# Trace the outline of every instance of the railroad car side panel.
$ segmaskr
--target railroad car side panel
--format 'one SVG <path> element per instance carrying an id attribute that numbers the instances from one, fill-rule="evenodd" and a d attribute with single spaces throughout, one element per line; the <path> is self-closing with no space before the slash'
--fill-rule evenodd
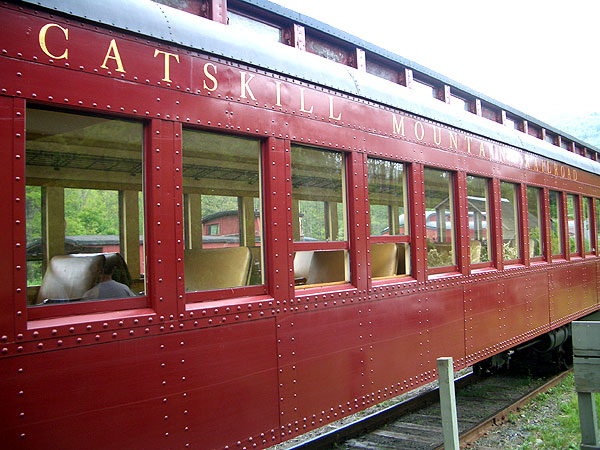
<path id="1" fill-rule="evenodd" d="M 383 300 L 368 305 L 368 320 L 363 323 L 362 327 L 368 326 L 364 333 L 368 336 L 372 336 L 371 343 L 367 350 L 367 371 L 369 388 L 374 394 L 378 390 L 393 389 L 396 395 L 405 391 L 409 390 L 417 384 L 417 376 L 424 373 L 427 360 L 426 339 L 427 323 L 427 301 L 423 292 L 411 295 Z"/>
<path id="2" fill-rule="evenodd" d="M 428 355 L 427 359 L 428 371 L 434 370 L 437 366 L 436 360 L 440 357 L 452 356 L 457 366 L 465 366 L 464 327 L 465 322 L 464 301 L 464 290 L 462 285 L 448 289 L 428 292 L 426 297 L 427 319 L 427 348 Z"/>
<path id="3" fill-rule="evenodd" d="M 504 284 L 504 295 L 501 301 L 502 332 L 499 341 L 507 341 L 523 335 L 534 329 L 547 325 L 550 317 L 548 298 L 548 276 L 546 270 L 535 273 L 530 273 L 526 276 L 510 278 Z M 527 337 L 521 337 L 519 341 L 527 340 Z"/>
<path id="4" fill-rule="evenodd" d="M 505 333 L 503 316 L 505 316 L 504 296 L 505 286 L 504 280 L 476 283 L 470 283 L 465 286 L 464 304 L 465 308 L 465 340 L 466 354 L 478 357 L 489 357 L 489 349 L 494 346 Z"/>
<path id="5" fill-rule="evenodd" d="M 577 310 L 579 310 L 590 307 L 597 303 L 596 296 L 596 288 L 594 281 L 596 278 L 596 265 L 592 263 L 584 263 L 573 268 L 573 279 L 576 299 L 578 299 Z"/>
<path id="6" fill-rule="evenodd" d="M 278 425 L 277 377 L 274 323 L 271 319 L 214 328 L 59 351 L 48 352 L 3 360 L 3 388 L 0 392 L 0 403 L 10 406 L 2 422 L 2 433 L 9 448 L 42 448 L 52 442 L 60 449 L 101 448 L 136 448 L 140 449 L 182 447 L 188 439 L 202 443 L 207 448 L 259 439 L 262 431 L 270 440 Z M 133 430 L 146 430 L 142 434 Z"/>
<path id="7" fill-rule="evenodd" d="M 464 322 L 462 292 L 462 288 L 457 287 L 452 289 L 424 292 L 397 298 L 390 298 L 370 304 L 368 310 L 368 329 L 373 342 L 367 351 L 367 364 L 372 394 L 379 402 L 390 396 L 397 395 L 418 385 L 432 381 L 437 358 L 441 356 L 451 356 L 460 364 L 464 359 L 463 334 L 455 331 L 462 328 Z"/>
<path id="8" fill-rule="evenodd" d="M 285 439 L 340 418 L 343 414 L 364 408 L 367 402 L 368 387 L 365 382 L 365 353 L 368 348 L 368 338 L 367 327 L 369 306 L 360 304 L 346 307 L 333 308 L 286 316 L 279 321 L 277 333 L 280 367 L 280 391 L 282 434 Z"/>
<path id="9" fill-rule="evenodd" d="M 568 265 L 563 267 L 555 268 L 550 271 L 549 278 L 550 312 L 550 318 L 551 322 L 557 321 L 567 316 L 575 311 L 575 299 L 573 293 L 572 270 Z"/>

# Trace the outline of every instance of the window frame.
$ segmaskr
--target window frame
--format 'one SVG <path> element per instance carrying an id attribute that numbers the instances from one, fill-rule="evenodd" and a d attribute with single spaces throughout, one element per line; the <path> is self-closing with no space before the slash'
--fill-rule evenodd
<path id="1" fill-rule="evenodd" d="M 529 210 L 528 189 L 535 189 L 538 194 L 540 237 L 541 251 L 541 256 L 529 256 L 529 262 L 546 262 L 547 246 L 545 220 L 546 214 L 545 216 L 546 206 L 544 200 L 544 189 L 545 188 L 533 185 L 526 185 L 525 190 L 526 188 L 527 210 L 527 225 L 528 230 L 527 247 L 527 254 L 529 255 L 531 244 L 531 240 L 529 236 Z"/>
<path id="2" fill-rule="evenodd" d="M 344 270 L 347 275 L 348 279 L 343 281 L 338 281 L 310 284 L 302 284 L 296 285 L 292 277 L 292 286 L 296 296 L 300 295 L 309 294 L 316 289 L 335 287 L 340 288 L 351 287 L 356 286 L 355 273 L 350 243 L 350 237 L 352 233 L 349 209 L 351 196 L 350 187 L 351 186 L 349 174 L 352 174 L 352 159 L 347 152 L 342 150 L 308 144 L 304 142 L 299 142 L 289 141 L 289 163 L 290 171 L 289 182 L 290 206 L 294 209 L 293 182 L 292 168 L 293 164 L 293 147 L 297 146 L 312 150 L 340 154 L 343 159 L 342 166 L 342 203 L 345 215 L 344 219 L 345 229 L 345 240 L 333 241 L 296 241 L 292 232 L 291 237 L 291 252 L 294 257 L 297 252 L 312 251 L 320 252 L 335 251 L 344 251 L 346 258 Z M 294 259 L 292 256 L 290 271 L 294 276 Z M 293 212 L 290 212 L 290 218 L 294 223 L 293 216 Z"/>
<path id="3" fill-rule="evenodd" d="M 17 249 L 14 256 L 16 262 L 14 278 L 16 287 L 15 304 L 23 314 L 24 328 L 42 327 L 49 321 L 69 322 L 87 314 L 115 313 L 123 317 L 123 312 L 135 310 L 136 315 L 143 311 L 150 311 L 154 306 L 150 294 L 153 277 L 153 266 L 150 262 L 148 244 L 155 238 L 149 225 L 149 208 L 153 201 L 152 189 L 147 188 L 152 185 L 153 175 L 150 169 L 156 163 L 151 152 L 152 140 L 151 124 L 146 120 L 141 120 L 137 117 L 103 111 L 99 112 L 80 108 L 57 107 L 57 105 L 23 100 L 19 109 L 22 115 L 22 120 L 15 120 L 15 128 L 20 130 L 20 136 L 26 136 L 26 116 L 28 107 L 71 114 L 135 122 L 142 126 L 142 146 L 140 150 L 142 163 L 142 192 L 144 208 L 144 231 L 145 259 L 144 263 L 145 291 L 144 295 L 126 298 L 33 305 L 27 305 L 27 271 L 20 268 L 26 267 L 26 248 L 20 242 L 26 242 L 26 233 L 24 219 L 21 227 L 17 227 L 13 235 L 13 248 Z M 13 170 L 15 177 L 13 184 L 13 191 L 20 198 L 25 198 L 26 186 L 26 158 L 20 156 L 26 154 L 26 138 L 14 147 Z M 18 202 L 13 210 L 14 217 L 25 217 L 25 202 Z M 22 224 L 17 219 L 17 226 Z"/>
<path id="4" fill-rule="evenodd" d="M 582 213 L 582 236 L 583 242 L 582 251 L 585 256 L 590 256 L 595 254 L 595 245 L 593 235 L 594 230 L 593 215 L 593 197 L 587 196 L 581 196 L 582 208 L 581 215 Z M 587 220 L 590 251 L 585 251 L 585 241 L 586 237 L 585 228 L 586 223 L 585 212 L 586 209 L 585 206 L 587 203 L 587 208 L 588 216 Z"/>
<path id="5" fill-rule="evenodd" d="M 370 203 L 366 211 L 368 215 L 367 222 L 369 230 L 368 234 L 369 238 L 369 254 L 370 256 L 371 245 L 389 243 L 407 245 L 409 253 L 407 257 L 409 262 L 412 263 L 412 253 L 413 249 L 411 229 L 413 225 L 415 213 L 410 206 L 410 195 L 408 187 L 411 183 L 408 177 L 411 177 L 412 169 L 411 164 L 398 160 L 373 157 L 368 156 L 367 159 L 367 196 L 369 193 L 368 159 L 387 161 L 402 165 L 403 169 L 402 185 L 403 191 L 404 213 L 405 220 L 404 223 L 404 234 L 392 235 L 372 235 Z M 383 281 L 384 282 L 392 280 L 407 281 L 414 280 L 412 264 L 410 263 L 408 273 L 404 274 L 396 274 L 390 277 L 372 277 L 372 270 L 370 264 L 368 270 L 368 277 L 375 283 Z M 408 224 L 406 219 L 408 217 Z"/>
<path id="6" fill-rule="evenodd" d="M 200 304 L 210 301 L 230 300 L 234 298 L 267 295 L 268 291 L 267 253 L 269 244 L 265 238 L 264 213 L 265 209 L 265 194 L 267 190 L 265 173 L 267 161 L 265 155 L 268 148 L 268 139 L 261 139 L 256 136 L 231 133 L 211 128 L 199 127 L 186 124 L 181 126 L 179 146 L 181 150 L 180 164 L 176 173 L 176 182 L 178 186 L 183 186 L 183 134 L 184 130 L 204 132 L 222 136 L 239 137 L 250 139 L 255 141 L 258 147 L 258 154 L 259 162 L 258 166 L 261 219 L 262 253 L 261 257 L 263 278 L 262 284 L 251 286 L 242 286 L 218 289 L 210 289 L 199 291 L 189 291 L 185 290 L 184 257 L 183 253 L 185 228 L 181 225 L 177 233 L 177 239 L 180 243 L 180 266 L 178 272 L 178 278 L 181 283 L 179 287 L 179 297 L 183 297 L 187 309 L 194 309 L 194 304 Z M 180 205 L 184 205 L 184 189 L 179 189 L 176 202 Z M 179 219 L 183 225 L 183 208 L 179 208 Z"/>
<path id="7" fill-rule="evenodd" d="M 518 258 L 507 259 L 505 256 L 504 247 L 504 227 L 502 226 L 499 237 L 501 242 L 502 242 L 500 254 L 503 267 L 509 265 L 522 264 L 524 260 L 523 241 L 524 243 L 524 231 L 521 217 L 524 209 L 522 199 L 522 185 L 512 181 L 499 180 L 499 197 L 500 203 L 499 207 L 500 217 L 500 223 L 504 223 L 504 218 L 502 215 L 502 184 L 508 184 L 513 186 L 514 198 L 514 220 L 516 228 L 515 233 L 518 239 L 516 247 L 519 253 Z"/>
<path id="8" fill-rule="evenodd" d="M 564 247 L 566 253 L 568 250 L 569 259 L 583 257 L 582 238 L 582 227 L 580 196 L 570 192 L 565 192 L 566 206 L 567 204 L 566 215 L 567 226 L 565 234 L 569 236 L 569 245 Z M 569 218 L 568 211 L 570 198 L 572 199 L 573 205 L 573 226 L 574 234 L 575 250 L 572 252 L 570 248 L 571 239 L 570 234 Z"/>
<path id="9" fill-rule="evenodd" d="M 550 240 L 549 253 L 552 261 L 561 260 L 565 260 L 565 232 L 564 227 L 565 217 L 564 210 L 566 205 L 566 201 L 563 201 L 564 197 L 564 193 L 561 191 L 550 189 L 548 191 L 548 219 L 549 221 L 548 226 L 550 231 L 549 242 Z M 551 243 L 552 237 L 552 220 L 550 204 L 550 200 L 553 192 L 557 194 L 557 222 L 559 226 L 558 234 L 559 242 L 559 249 L 560 253 L 554 253 Z"/>
<path id="10" fill-rule="evenodd" d="M 471 233 L 469 221 L 469 216 L 467 216 L 467 228 L 469 251 L 469 265 L 472 270 L 490 268 L 494 267 L 495 243 L 495 232 L 493 212 L 494 207 L 493 190 L 493 179 L 488 177 L 466 173 L 467 211 L 467 215 L 469 210 L 468 205 L 468 199 L 469 195 L 468 188 L 468 177 L 480 178 L 486 181 L 485 190 L 486 188 L 486 215 L 488 250 L 488 261 L 486 262 L 472 263 L 470 250 L 471 246 Z"/>
<path id="11" fill-rule="evenodd" d="M 457 215 L 459 198 L 458 185 L 458 172 L 444 168 L 432 166 L 423 166 L 423 223 L 424 229 L 423 233 L 424 237 L 424 245 L 422 251 L 427 255 L 427 213 L 425 204 L 426 200 L 426 188 L 425 171 L 429 169 L 448 173 L 450 186 L 448 190 L 452 197 L 449 201 L 451 220 L 451 232 L 452 230 L 451 242 L 453 242 L 454 258 L 454 265 L 434 267 L 429 267 L 429 262 L 427 258 L 424 258 L 425 264 L 425 272 L 427 276 L 451 273 L 458 273 L 460 261 L 459 248 L 460 247 L 457 234 L 457 229 L 460 225 L 457 220 Z"/>

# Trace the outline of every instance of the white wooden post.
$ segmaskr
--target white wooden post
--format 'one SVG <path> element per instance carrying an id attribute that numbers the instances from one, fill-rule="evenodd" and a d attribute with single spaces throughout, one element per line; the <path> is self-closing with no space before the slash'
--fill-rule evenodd
<path id="1" fill-rule="evenodd" d="M 444 445 L 444 450 L 460 450 L 458 434 L 457 411 L 456 406 L 454 382 L 453 369 L 453 360 L 451 357 L 437 358 L 437 364 L 439 383 L 440 402 L 441 410 Z"/>
<path id="2" fill-rule="evenodd" d="M 579 409 L 580 425 L 582 438 L 581 449 L 586 450 L 599 449 L 599 435 L 598 431 L 596 410 L 593 393 L 589 392 L 577 392 Z"/>

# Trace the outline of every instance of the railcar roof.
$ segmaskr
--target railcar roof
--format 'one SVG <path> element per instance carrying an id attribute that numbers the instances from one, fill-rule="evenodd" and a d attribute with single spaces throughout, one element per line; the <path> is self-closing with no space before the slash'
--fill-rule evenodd
<path id="1" fill-rule="evenodd" d="M 439 122 L 547 157 L 593 173 L 600 174 L 600 164 L 524 133 L 432 99 L 425 98 L 405 87 L 370 74 L 279 43 L 264 41 L 237 30 L 201 17 L 147 0 L 104 0 L 100 2 L 93 0 L 21 0 L 21 2 L 40 6 L 47 9 L 186 47 L 226 58 L 232 59 L 361 98 Z M 515 110 L 465 87 L 421 66 L 320 22 L 264 0 L 241 0 L 342 39 L 439 80 L 553 131 L 599 153 L 599 149 Z"/>

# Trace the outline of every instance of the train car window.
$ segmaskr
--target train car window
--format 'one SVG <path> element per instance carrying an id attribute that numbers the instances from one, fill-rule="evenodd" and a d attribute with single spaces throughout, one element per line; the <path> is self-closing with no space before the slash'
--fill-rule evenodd
<path id="1" fill-rule="evenodd" d="M 229 25 L 243 31 L 245 31 L 252 35 L 268 40 L 278 42 L 282 42 L 282 30 L 278 27 L 235 12 L 230 10 L 227 11 L 228 25 Z"/>
<path id="2" fill-rule="evenodd" d="M 471 109 L 469 101 L 460 97 L 454 95 L 450 95 L 450 105 L 469 112 L 471 111 Z"/>
<path id="3" fill-rule="evenodd" d="M 502 225 L 503 255 L 503 260 L 508 261 L 518 260 L 521 258 L 520 245 L 519 206 L 518 185 L 506 182 L 501 182 L 501 203 Z"/>
<path id="4" fill-rule="evenodd" d="M 561 256 L 563 253 L 563 232 L 562 209 L 561 197 L 559 192 L 550 190 L 549 193 L 550 223 L 551 239 L 551 250 L 553 256 Z"/>
<path id="5" fill-rule="evenodd" d="M 428 268 L 432 268 L 456 266 L 455 238 L 453 184 L 453 177 L 451 172 L 434 169 L 426 167 L 424 171 L 426 226 Z"/>
<path id="6" fill-rule="evenodd" d="M 579 238 L 580 234 L 580 223 L 578 202 L 576 196 L 572 194 L 567 194 L 567 208 L 568 226 L 569 248 L 569 253 L 572 255 L 581 255 L 580 240 Z"/>
<path id="7" fill-rule="evenodd" d="M 28 107 L 26 113 L 26 215 L 28 304 L 35 305 L 90 300 L 131 297 L 145 293 L 144 266 L 144 238 L 143 165 L 143 125 L 137 122 Z"/>
<path id="8" fill-rule="evenodd" d="M 376 278 L 410 274 L 409 216 L 407 194 L 406 170 L 404 164 L 386 160 L 368 158 L 368 167 L 369 211 L 371 242 L 370 254 L 371 260 L 371 277 Z"/>
<path id="9" fill-rule="evenodd" d="M 151 0 L 157 3 L 162 4 L 168 6 L 197 15 L 201 15 L 202 8 L 201 4 L 202 0 Z"/>
<path id="10" fill-rule="evenodd" d="M 344 153 L 306 147 L 292 144 L 291 152 L 292 196 L 292 206 L 294 245 L 295 252 L 294 265 L 295 283 L 297 287 L 311 285 L 345 282 L 349 281 L 349 263 L 347 233 L 345 167 Z"/>
<path id="11" fill-rule="evenodd" d="M 470 237 L 470 256 L 471 264 L 486 263 L 490 263 L 492 253 L 488 230 L 490 230 L 488 218 L 490 217 L 489 190 L 489 179 L 467 175 L 467 192 L 468 214 Z"/>
<path id="12" fill-rule="evenodd" d="M 583 207 L 583 214 L 584 250 L 585 254 L 589 254 L 593 252 L 592 243 L 592 215 L 591 213 L 592 209 L 591 198 L 587 197 L 583 197 L 582 201 Z"/>
<path id="13" fill-rule="evenodd" d="M 411 87 L 412 89 L 423 96 L 433 98 L 437 98 L 436 91 L 435 87 L 414 78 Z"/>
<path id="14" fill-rule="evenodd" d="M 191 292 L 260 285 L 264 284 L 263 263 L 262 220 L 261 215 L 260 144 L 258 140 L 201 131 L 183 129 L 183 174 L 185 247 L 184 254 L 184 276 L 186 292 Z"/>
<path id="15" fill-rule="evenodd" d="M 528 213 L 529 254 L 530 258 L 539 258 L 543 256 L 544 246 L 543 244 L 544 240 L 542 236 L 543 232 L 542 222 L 543 223 L 542 205 L 541 196 L 542 192 L 540 188 L 532 187 L 527 187 Z"/>

